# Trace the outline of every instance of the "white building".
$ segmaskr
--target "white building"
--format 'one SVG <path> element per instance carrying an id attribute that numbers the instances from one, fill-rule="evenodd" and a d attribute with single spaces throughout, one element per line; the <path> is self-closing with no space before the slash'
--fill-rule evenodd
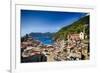
<path id="1" fill-rule="evenodd" d="M 80 32 L 79 36 L 82 41 L 84 38 L 85 37 L 83 32 Z"/>

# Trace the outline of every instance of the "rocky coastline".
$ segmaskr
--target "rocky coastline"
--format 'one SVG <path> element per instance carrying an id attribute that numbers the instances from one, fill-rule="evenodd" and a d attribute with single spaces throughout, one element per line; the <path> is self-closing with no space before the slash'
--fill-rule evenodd
<path id="1" fill-rule="evenodd" d="M 27 62 L 44 62 L 59 61 L 70 61 L 85 60 L 89 60 L 89 42 L 87 41 L 90 41 L 86 39 L 82 39 L 77 36 L 73 37 L 69 36 L 71 37 L 67 37 L 67 40 L 63 40 L 59 39 L 56 40 L 53 45 L 46 45 L 39 41 L 34 39 L 30 36 L 28 35 L 27 35 L 21 38 L 21 61 L 22 63 Z"/>

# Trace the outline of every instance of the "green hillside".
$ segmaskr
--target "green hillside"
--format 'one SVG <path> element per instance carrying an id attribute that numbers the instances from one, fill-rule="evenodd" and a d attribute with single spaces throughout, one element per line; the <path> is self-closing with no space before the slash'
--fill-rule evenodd
<path id="1" fill-rule="evenodd" d="M 89 16 L 85 16 L 83 17 L 77 21 L 73 23 L 70 25 L 64 27 L 59 30 L 54 36 L 54 40 L 58 39 L 58 38 L 62 39 L 66 39 L 67 35 L 71 33 L 79 33 L 83 31 L 84 29 L 85 31 L 85 32 L 89 39 Z"/>

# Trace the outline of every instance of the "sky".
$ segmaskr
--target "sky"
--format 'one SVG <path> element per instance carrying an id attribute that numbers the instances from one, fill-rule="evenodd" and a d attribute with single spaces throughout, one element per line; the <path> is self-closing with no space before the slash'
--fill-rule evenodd
<path id="1" fill-rule="evenodd" d="M 86 13 L 74 12 L 60 12 L 56 11 L 58 12 L 54 11 L 43 11 L 29 10 L 21 10 L 21 34 L 22 36 L 26 34 L 28 34 L 32 32 L 41 32 L 42 33 L 49 32 L 53 33 L 51 32 L 56 32 L 60 30 L 62 27 L 67 26 L 71 24 L 76 21 L 82 17 L 86 15 Z"/>

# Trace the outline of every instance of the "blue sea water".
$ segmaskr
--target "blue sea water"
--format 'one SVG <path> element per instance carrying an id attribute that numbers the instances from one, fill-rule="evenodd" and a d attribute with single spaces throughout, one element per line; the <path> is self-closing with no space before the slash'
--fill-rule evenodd
<path id="1" fill-rule="evenodd" d="M 54 42 L 52 38 L 53 37 L 47 37 L 43 36 L 45 37 L 32 37 L 46 45 L 52 45 Z"/>

